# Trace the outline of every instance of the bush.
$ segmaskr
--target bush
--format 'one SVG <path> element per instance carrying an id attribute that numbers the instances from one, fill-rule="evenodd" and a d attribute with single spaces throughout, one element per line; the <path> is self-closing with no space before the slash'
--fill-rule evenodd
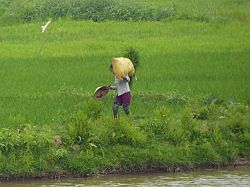
<path id="1" fill-rule="evenodd" d="M 74 114 L 73 115 L 71 119 L 66 125 L 66 134 L 69 138 L 69 144 L 74 145 L 72 144 L 76 144 L 86 146 L 91 138 L 92 137 L 92 133 L 90 125 L 87 119 L 86 115 L 83 111 L 79 111 Z"/>
<path id="2" fill-rule="evenodd" d="M 216 150 L 213 145 L 209 142 L 205 142 L 194 146 L 193 150 L 193 154 L 194 160 L 197 164 L 202 165 L 220 165 L 218 164 L 222 163 L 223 159 L 220 154 L 217 153 Z"/>
<path id="3" fill-rule="evenodd" d="M 106 121 L 105 124 L 107 127 L 105 134 L 104 132 L 105 138 L 104 136 L 104 141 L 107 142 L 107 145 L 113 145 L 118 144 L 129 145 L 134 147 L 139 146 L 144 146 L 147 140 L 147 137 L 143 131 L 142 131 L 137 127 L 127 118 L 128 119 L 121 119 L 117 121 Z"/>
<path id="4" fill-rule="evenodd" d="M 0 177 L 9 176 L 7 177 L 33 176 L 39 173 L 47 172 L 55 169 L 56 161 L 55 163 L 55 158 L 53 155 L 56 149 L 54 142 L 54 138 L 52 132 L 48 129 L 37 128 L 30 125 L 23 125 L 20 129 L 16 130 L 12 129 L 1 129 L 0 132 Z"/>
<path id="5" fill-rule="evenodd" d="M 102 117 L 99 108 L 90 100 L 86 105 L 73 114 L 64 126 L 38 128 L 28 124 L 23 124 L 11 129 L 4 128 L 0 129 L 0 177 L 27 177 L 41 175 L 45 175 L 49 173 L 71 172 L 80 176 L 85 176 L 102 172 L 129 171 L 144 171 L 148 169 L 169 169 L 177 167 L 216 166 L 230 163 L 240 157 L 249 157 L 250 153 L 249 145 L 250 139 L 249 108 L 238 104 L 218 104 L 212 103 L 208 105 L 194 101 L 187 103 L 182 110 L 176 112 L 171 111 L 167 106 L 162 106 L 155 109 L 154 113 L 154 117 L 138 121 L 133 119 L 133 116 L 125 117 L 115 120 L 110 117 Z M 203 109 L 205 106 L 207 114 L 206 119 L 200 119 L 196 117 Z M 57 145 L 54 141 L 56 134 L 61 134 L 62 143 Z M 20 123 L 24 120 L 19 117 L 15 117 L 13 121 Z M 215 111 L 220 111 L 218 116 Z"/>
<path id="6" fill-rule="evenodd" d="M 150 135 L 148 136 L 152 139 L 166 140 L 166 138 L 168 135 L 169 126 L 170 118 L 170 110 L 164 106 L 163 106 L 155 109 L 154 114 L 155 116 L 153 120 L 145 121 L 143 126 L 141 127 Z"/>
<path id="7" fill-rule="evenodd" d="M 96 120 L 100 118 L 101 116 L 102 108 L 100 103 L 95 101 L 94 99 L 89 99 L 89 100 L 84 107 L 83 111 L 85 112 L 87 119 Z"/>

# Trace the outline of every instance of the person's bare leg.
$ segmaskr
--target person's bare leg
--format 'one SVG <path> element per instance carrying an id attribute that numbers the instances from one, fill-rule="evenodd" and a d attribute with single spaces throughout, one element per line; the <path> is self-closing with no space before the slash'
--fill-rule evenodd
<path id="1" fill-rule="evenodd" d="M 130 113 L 130 109 L 129 105 L 123 105 L 123 109 L 126 115 L 129 115 Z"/>
<path id="2" fill-rule="evenodd" d="M 119 110 L 119 105 L 115 103 L 113 105 L 113 114 L 115 119 L 119 118 L 119 113 L 118 108 Z"/>

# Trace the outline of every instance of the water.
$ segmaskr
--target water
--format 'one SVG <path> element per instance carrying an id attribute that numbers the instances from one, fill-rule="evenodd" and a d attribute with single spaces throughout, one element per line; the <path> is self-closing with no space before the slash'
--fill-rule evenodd
<path id="1" fill-rule="evenodd" d="M 206 170 L 197 172 L 179 173 L 160 173 L 137 175 L 122 175 L 102 176 L 89 178 L 73 179 L 49 180 L 24 181 L 3 183 L 0 182 L 0 187 L 67 187 L 71 186 L 76 187 L 82 187 L 86 186 L 97 187 L 129 187 L 133 186 L 137 187 L 168 186 L 250 186 L 250 168 L 240 168 L 242 169 L 212 170 Z"/>

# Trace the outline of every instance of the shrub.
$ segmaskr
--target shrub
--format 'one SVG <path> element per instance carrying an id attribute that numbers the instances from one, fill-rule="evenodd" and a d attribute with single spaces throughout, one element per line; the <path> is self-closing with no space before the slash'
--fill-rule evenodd
<path id="1" fill-rule="evenodd" d="M 193 152 L 194 161 L 198 164 L 201 165 L 217 165 L 221 164 L 222 160 L 221 155 L 217 153 L 215 148 L 214 147 L 211 143 L 206 141 L 206 142 L 201 143 L 197 145 L 194 145 Z"/>
<path id="2" fill-rule="evenodd" d="M 83 111 L 85 112 L 87 119 L 96 120 L 100 118 L 101 116 L 102 108 L 100 103 L 95 101 L 94 99 L 89 99 L 85 106 L 84 107 Z"/>
<path id="3" fill-rule="evenodd" d="M 117 121 L 106 121 L 105 124 L 107 127 L 105 134 L 104 141 L 107 142 L 107 145 L 111 145 L 120 144 L 134 146 L 132 147 L 139 146 L 144 146 L 146 142 L 147 138 L 147 137 L 143 131 L 142 131 L 137 127 L 127 118 L 128 119 L 121 119 Z"/>
<path id="4" fill-rule="evenodd" d="M 56 149 L 52 132 L 46 128 L 41 128 L 34 127 L 30 125 L 24 125 L 19 129 L 1 129 L 0 132 L 0 172 L 0 177 L 9 176 L 7 177 L 33 176 L 44 171 L 47 172 L 54 169 L 56 164 L 53 154 Z"/>
<path id="5" fill-rule="evenodd" d="M 70 121 L 67 123 L 66 128 L 66 135 L 70 136 L 69 137 L 69 142 L 71 145 L 76 144 L 86 146 L 92 134 L 89 122 L 88 121 L 85 113 L 81 111 L 79 111 L 74 114 L 73 115 Z"/>

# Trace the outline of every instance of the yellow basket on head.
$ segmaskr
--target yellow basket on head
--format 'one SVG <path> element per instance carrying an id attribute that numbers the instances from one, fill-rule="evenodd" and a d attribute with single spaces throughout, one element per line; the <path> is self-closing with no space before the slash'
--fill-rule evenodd
<path id="1" fill-rule="evenodd" d="M 123 80 L 123 77 L 127 75 L 130 77 L 132 77 L 134 75 L 135 71 L 134 66 L 131 60 L 127 58 L 121 57 L 117 58 L 113 58 L 112 61 L 113 72 L 118 79 Z"/>

